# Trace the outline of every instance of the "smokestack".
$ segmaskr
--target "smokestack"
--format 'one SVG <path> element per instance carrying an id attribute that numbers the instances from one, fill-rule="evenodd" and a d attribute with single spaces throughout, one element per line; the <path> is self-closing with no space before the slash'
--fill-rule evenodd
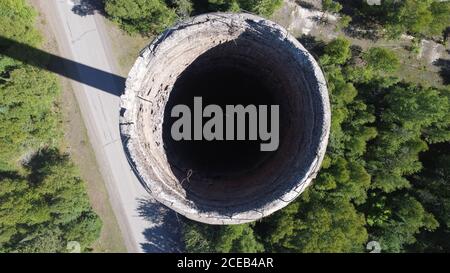
<path id="1" fill-rule="evenodd" d="M 304 191 L 319 170 L 327 145 L 330 126 L 330 110 L 327 87 L 323 74 L 317 63 L 304 47 L 282 27 L 268 20 L 249 14 L 214 13 L 197 16 L 182 22 L 163 33 L 141 52 L 128 77 L 125 92 L 121 99 L 121 120 L 120 129 L 125 150 L 133 169 L 143 185 L 157 200 L 190 219 L 210 224 L 238 224 L 260 219 L 286 206 Z M 170 116 L 173 106 L 183 104 L 192 108 L 195 97 L 201 97 L 204 105 L 216 104 L 225 109 L 225 105 L 279 105 L 279 147 L 273 151 L 261 151 L 260 146 L 264 141 L 247 140 L 241 141 L 174 140 L 171 135 L 171 127 L 176 119 Z"/>

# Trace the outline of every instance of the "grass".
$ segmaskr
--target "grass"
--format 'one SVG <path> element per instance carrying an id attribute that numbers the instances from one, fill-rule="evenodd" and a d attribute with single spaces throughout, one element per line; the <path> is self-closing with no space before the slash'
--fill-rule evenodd
<path id="1" fill-rule="evenodd" d="M 93 252 L 127 252 L 123 242 L 122 235 L 110 204 L 107 190 L 97 164 L 94 152 L 90 144 L 85 126 L 74 94 L 69 82 L 66 80 L 62 80 L 63 91 L 62 94 L 62 106 L 64 122 L 65 141 L 67 144 L 66 150 L 70 153 L 72 159 L 80 170 L 80 175 L 86 183 L 86 189 L 94 211 L 98 214 L 101 219 L 103 224 L 99 239 L 93 244 Z"/>
<path id="2" fill-rule="evenodd" d="M 118 68 L 121 76 L 126 77 L 138 56 L 139 52 L 152 41 L 154 37 L 141 37 L 139 34 L 131 35 L 122 30 L 114 23 L 108 20 L 104 20 L 106 30 L 111 42 L 112 42 L 111 49 L 116 57 L 117 61 Z"/>
<path id="3" fill-rule="evenodd" d="M 400 68 L 392 75 L 409 82 L 430 86 L 441 87 L 444 85 L 443 79 L 439 74 L 439 68 L 434 65 L 427 62 L 425 58 L 429 56 L 426 56 L 419 58 L 417 53 L 411 51 L 407 49 L 412 45 L 412 41 L 406 39 L 390 41 L 391 40 L 379 40 L 374 43 L 368 43 L 367 40 L 359 40 L 351 39 L 353 44 L 360 45 L 363 49 L 367 49 L 371 47 L 382 47 L 390 49 L 395 52 L 400 61 Z"/>

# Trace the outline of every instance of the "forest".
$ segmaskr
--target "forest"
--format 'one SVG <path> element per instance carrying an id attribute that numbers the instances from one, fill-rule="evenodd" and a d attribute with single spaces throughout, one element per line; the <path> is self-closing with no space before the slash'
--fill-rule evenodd
<path id="1" fill-rule="evenodd" d="M 57 77 L 46 71 L 8 57 L 8 52 L 18 50 L 15 46 L 5 42 L 0 44 L 0 252 L 68 252 L 67 244 L 72 241 L 80 243 L 80 251 L 89 251 L 92 244 L 98 237 L 101 227 L 101 221 L 92 209 L 83 182 L 69 156 L 61 149 L 63 138 L 60 102 L 60 87 Z M 37 13 L 23 0 L 0 0 L 0 32 L 2 36 L 30 46 L 39 48 L 43 42 L 43 37 L 35 27 Z M 42 63 L 48 61 L 37 55 L 21 52 L 21 54 L 28 54 L 27 59 Z"/>

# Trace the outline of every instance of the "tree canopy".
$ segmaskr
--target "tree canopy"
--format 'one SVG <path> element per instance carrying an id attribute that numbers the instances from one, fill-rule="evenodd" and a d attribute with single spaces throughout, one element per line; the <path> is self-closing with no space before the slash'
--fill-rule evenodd
<path id="1" fill-rule="evenodd" d="M 209 0 L 205 1 L 195 0 L 134 0 L 105 0 L 105 10 L 108 16 L 119 24 L 125 30 L 130 33 L 139 33 L 147 36 L 158 33 L 171 26 L 177 20 L 188 16 L 205 12 L 224 11 L 238 12 L 242 10 L 268 17 L 274 13 L 282 4 L 283 0 Z"/>
<path id="2" fill-rule="evenodd" d="M 92 210 L 82 181 L 69 157 L 58 150 L 62 140 L 61 117 L 59 106 L 60 88 L 56 77 L 48 72 L 7 57 L 4 53 L 18 49 L 10 45 L 0 44 L 0 252 L 64 252 L 69 241 L 78 241 L 82 250 L 88 250 L 99 234 L 101 223 L 98 217 Z M 0 31 L 4 37 L 39 48 L 42 38 L 34 26 L 36 14 L 32 8 L 27 5 L 25 0 L 6 0 L 0 2 Z M 30 58 L 42 58 L 42 56 L 26 56 Z"/>
<path id="3" fill-rule="evenodd" d="M 381 27 L 381 31 L 389 38 L 398 38 L 402 34 L 410 34 L 421 37 L 429 37 L 438 36 L 443 37 L 444 32 L 450 25 L 450 2 L 437 0 L 383 0 L 381 5 L 370 5 L 365 1 L 340 1 L 352 15 L 358 17 L 356 21 L 365 26 L 365 22 L 370 24 L 374 22 Z"/>
<path id="4" fill-rule="evenodd" d="M 123 0 L 105 0 L 105 10 L 108 15 L 122 26 L 127 32 L 138 32 L 143 34 L 147 34 L 153 32 L 160 32 L 171 25 L 175 21 L 176 15 L 175 10 L 168 7 L 163 0 L 139 0 L 135 1 Z"/>

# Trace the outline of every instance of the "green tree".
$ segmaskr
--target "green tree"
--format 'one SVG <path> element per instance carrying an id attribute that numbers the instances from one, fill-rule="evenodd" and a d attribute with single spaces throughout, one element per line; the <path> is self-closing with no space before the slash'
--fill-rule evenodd
<path id="1" fill-rule="evenodd" d="M 255 13 L 262 16 L 269 17 L 278 9 L 282 6 L 283 0 L 208 0 L 208 6 L 207 11 L 227 11 L 238 12 L 242 10 L 250 12 Z"/>
<path id="2" fill-rule="evenodd" d="M 68 156 L 62 154 L 58 149 L 62 143 L 61 118 L 58 105 L 60 90 L 56 77 L 45 71 L 22 63 L 6 56 L 17 48 L 9 44 L 0 44 L 0 252 L 64 252 L 68 241 L 75 240 L 79 241 L 83 250 L 88 250 L 99 234 L 101 226 L 100 220 L 91 209 L 83 184 Z M 34 27 L 35 11 L 27 5 L 25 0 L 6 0 L 0 2 L 0 29 L 3 36 L 38 48 L 42 39 Z M 42 56 L 21 52 L 32 62 L 36 61 L 42 64 L 46 61 Z"/>
<path id="3" fill-rule="evenodd" d="M 395 72 L 398 68 L 400 63 L 398 58 L 394 52 L 388 49 L 384 48 L 377 47 L 373 47 L 363 54 L 363 58 L 369 68 L 379 72 Z"/>
<path id="4" fill-rule="evenodd" d="M 419 160 L 419 153 L 427 150 L 427 144 L 424 140 L 423 132 L 429 127 L 433 127 L 433 124 L 443 122 L 447 123 L 446 118 L 448 114 L 449 104 L 448 98 L 441 95 L 438 90 L 409 85 L 403 86 L 397 85 L 389 91 L 381 101 L 379 107 L 384 110 L 379 115 L 380 126 L 384 129 L 379 131 L 379 135 L 371 148 L 368 165 L 374 177 L 374 181 L 373 186 L 381 189 L 386 192 L 390 192 L 402 188 L 411 186 L 408 181 L 404 176 L 413 174 L 420 170 L 422 165 Z"/>
<path id="5" fill-rule="evenodd" d="M 278 9 L 282 6 L 283 2 L 282 0 L 238 0 L 239 6 L 242 9 L 258 14 L 262 16 L 269 17 Z"/>
<path id="6" fill-rule="evenodd" d="M 379 241 L 383 252 L 404 252 L 407 245 L 415 243 L 416 241 L 415 235 L 419 233 L 421 229 L 432 230 L 436 229 L 438 224 L 433 215 L 425 211 L 420 202 L 415 199 L 415 198 L 405 194 L 401 194 L 394 197 L 388 198 L 386 203 L 382 205 L 380 210 L 387 211 L 387 217 L 382 221 L 372 221 L 373 216 L 370 210 L 367 211 L 368 222 L 372 223 L 370 230 L 372 240 Z"/>
<path id="7" fill-rule="evenodd" d="M 176 13 L 174 9 L 170 9 L 163 0 L 138 0 L 134 1 L 124 0 L 105 0 L 105 11 L 111 18 L 122 26 L 122 28 L 131 33 L 136 32 L 140 33 L 144 35 L 149 35 L 160 32 L 173 24 L 176 18 Z"/>
<path id="8" fill-rule="evenodd" d="M 24 1 L 20 0 L 4 0 L 0 2 L 0 15 L 1 21 L 0 28 L 0 32 L 3 37 L 9 38 L 21 43 L 27 44 L 33 46 L 37 46 L 42 39 L 37 31 L 33 28 L 36 12 L 27 5 Z M 5 50 L 2 47 L 1 50 Z"/>
<path id="9" fill-rule="evenodd" d="M 271 251 L 284 252 L 359 252 L 363 251 L 364 244 L 367 240 L 367 233 L 364 227 L 365 223 L 364 216 L 356 211 L 355 207 L 346 200 L 338 198 L 329 198 L 320 190 L 316 192 L 315 187 L 307 190 L 298 201 L 281 211 L 257 224 L 257 228 L 264 238 L 266 247 Z"/>
<path id="10" fill-rule="evenodd" d="M 7 252 L 13 251 L 26 252 L 64 252 L 68 241 L 79 241 L 83 251 L 88 248 L 99 235 L 101 224 L 97 216 L 93 213 L 86 195 L 84 186 L 77 174 L 74 165 L 70 162 L 68 157 L 54 150 L 43 150 L 32 158 L 26 168 L 27 176 L 15 174 L 0 172 L 0 250 Z"/>
<path id="11" fill-rule="evenodd" d="M 335 1 L 331 0 L 322 0 L 322 6 L 324 10 L 329 12 L 336 13 L 340 12 L 342 9 L 343 8 L 341 4 Z"/>
<path id="12" fill-rule="evenodd" d="M 0 87 L 0 123 L 0 168 L 4 169 L 8 169 L 16 167 L 19 161 L 24 154 L 38 148 L 44 144 L 55 144 L 60 134 L 58 127 L 59 117 L 55 111 L 55 99 L 59 94 L 59 89 L 54 76 L 47 72 L 28 66 L 16 66 L 15 70 L 9 67 L 7 79 Z"/>
<path id="13" fill-rule="evenodd" d="M 450 2 L 446 1 L 435 1 L 430 5 L 430 10 L 433 16 L 433 20 L 432 21 L 428 26 L 428 30 L 427 32 L 432 35 L 442 35 L 446 28 L 450 26 Z M 428 33 L 424 33 L 425 35 Z"/>
<path id="14" fill-rule="evenodd" d="M 351 52 L 350 48 L 351 42 L 346 39 L 342 37 L 340 37 L 330 42 L 325 48 L 325 55 L 321 57 L 321 62 L 326 65 L 329 64 L 340 65 L 345 63 L 351 56 Z"/>
<path id="15" fill-rule="evenodd" d="M 365 21 L 371 21 L 375 20 L 385 28 L 387 36 L 391 38 L 398 38 L 401 34 L 408 33 L 415 35 L 424 36 L 442 35 L 445 29 L 449 26 L 450 16 L 450 5 L 447 1 L 431 0 L 405 0 L 401 1 L 391 0 L 385 0 L 381 6 L 364 4 L 361 10 L 362 14 L 366 16 Z"/>
<path id="16" fill-rule="evenodd" d="M 414 194 L 424 207 L 433 214 L 439 223 L 439 227 L 436 231 L 432 232 L 428 230 L 423 230 L 418 237 L 417 241 L 411 248 L 412 251 L 419 252 L 449 252 L 450 250 L 450 160 L 450 156 L 447 151 L 450 149 L 450 142 L 446 142 L 441 144 L 435 144 L 431 146 L 429 151 L 422 155 L 425 167 L 421 173 L 415 174 L 412 178 L 412 183 L 414 187 Z"/>
<path id="17" fill-rule="evenodd" d="M 411 176 L 416 177 L 422 168 L 422 162 L 419 155 L 428 149 L 428 141 L 449 141 L 448 134 L 440 134 L 448 125 L 449 103 L 447 91 L 410 84 L 389 81 L 373 80 L 371 82 L 362 84 L 361 89 L 365 90 L 364 95 L 366 102 L 374 104 L 378 134 L 374 141 L 370 143 L 366 156 L 368 172 L 373 176 L 368 201 L 359 208 L 366 214 L 371 239 L 380 241 L 383 251 L 390 252 L 402 252 L 410 249 L 410 245 L 415 243 L 418 235 L 425 234 L 433 234 L 439 225 L 439 223 L 430 211 L 417 193 L 417 185 L 411 183 Z M 436 132 L 436 138 L 432 137 L 426 132 Z"/>
<path id="18" fill-rule="evenodd" d="M 261 242 L 255 236 L 252 226 L 247 224 L 224 226 L 208 226 L 190 221 L 186 223 L 184 231 L 184 238 L 186 245 L 186 250 L 189 252 L 222 252 L 220 253 L 237 252 L 252 253 L 265 251 Z"/>

